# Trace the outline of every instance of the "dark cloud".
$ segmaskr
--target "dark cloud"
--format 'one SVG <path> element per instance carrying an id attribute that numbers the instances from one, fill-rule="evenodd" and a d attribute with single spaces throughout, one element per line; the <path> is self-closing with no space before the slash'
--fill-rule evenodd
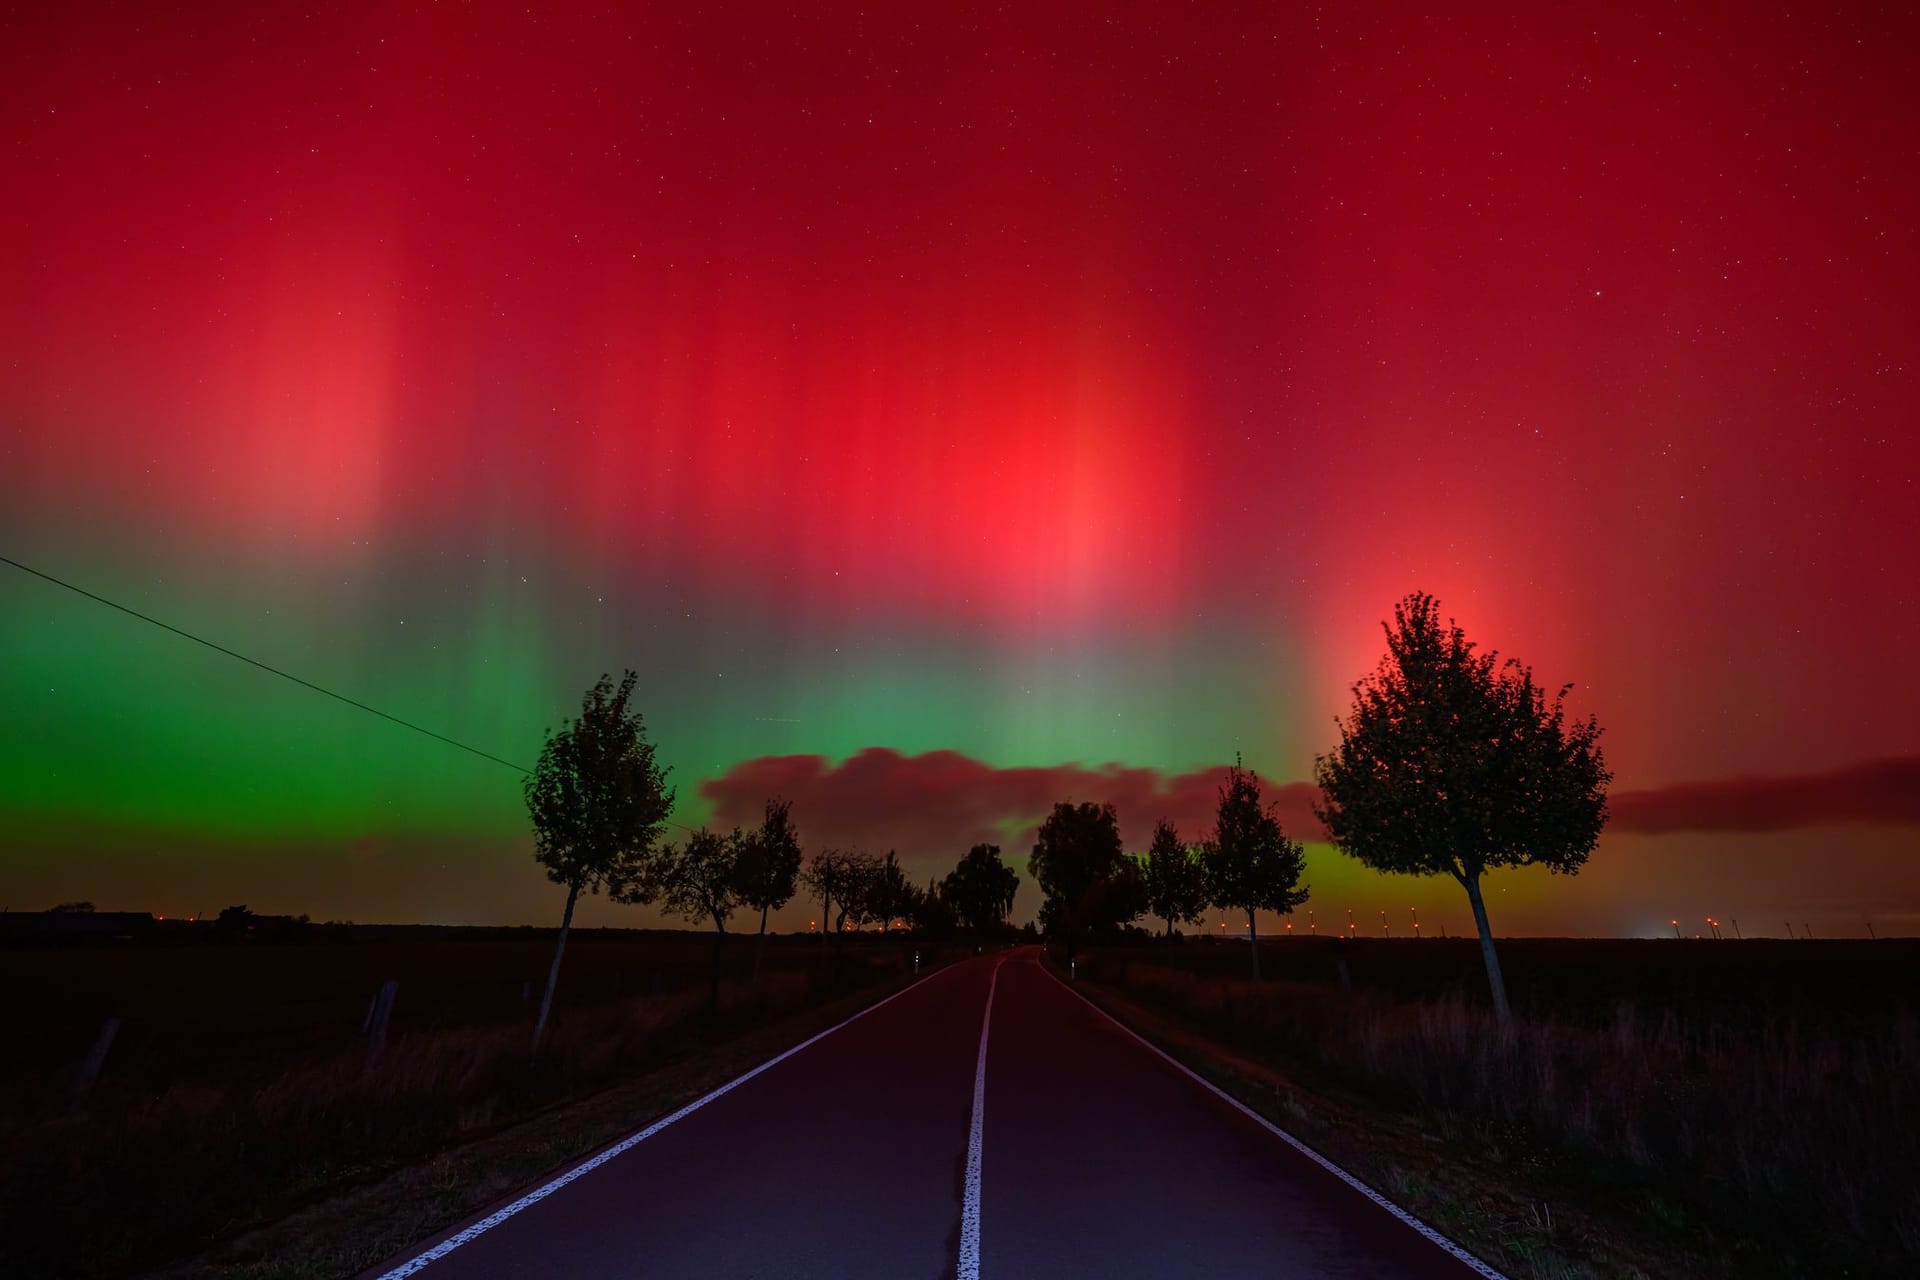
<path id="1" fill-rule="evenodd" d="M 904 854 L 955 856 L 973 843 L 987 841 L 1022 855 L 1051 805 L 1062 800 L 1114 803 L 1129 847 L 1144 849 L 1156 821 L 1164 816 L 1194 840 L 1210 825 L 1225 767 L 1174 775 L 1119 765 L 997 768 L 956 752 L 936 751 L 909 757 L 887 748 L 871 747 L 836 766 L 817 755 L 764 757 L 739 763 L 720 778 L 701 782 L 701 794 L 715 804 L 715 822 L 724 827 L 755 822 L 766 797 L 781 794 L 794 802 L 795 817 L 809 845 L 841 844 L 900 851 Z M 1309 809 L 1315 787 L 1297 783 L 1269 788 L 1286 830 L 1297 836 L 1320 838 L 1323 832 Z"/>
<path id="2" fill-rule="evenodd" d="M 950 750 L 907 756 L 888 748 L 868 747 L 836 766 L 819 755 L 773 756 L 744 761 L 719 778 L 700 783 L 701 794 L 715 805 L 715 824 L 725 827 L 755 823 L 765 798 L 779 794 L 791 800 L 806 843 L 897 850 L 910 857 L 954 857 L 975 842 L 989 841 L 1023 857 L 1039 823 L 1056 800 L 1109 802 L 1115 805 L 1129 849 L 1144 849 L 1155 821 L 1164 816 L 1195 840 L 1210 826 L 1224 767 L 1174 775 L 1116 764 L 999 768 Z M 1738 778 L 1616 793 L 1610 800 L 1610 833 L 1648 835 L 1681 832 L 1762 832 L 1841 823 L 1920 824 L 1920 756 L 1876 761 L 1818 774 Z M 1326 835 L 1310 808 L 1318 790 L 1307 782 L 1266 787 L 1288 834 L 1318 841 Z"/>
<path id="3" fill-rule="evenodd" d="M 1920 757 L 1900 757 L 1867 762 L 1821 773 L 1773 776 L 1749 776 L 1621 793 L 1610 799 L 1610 832 L 1657 835 L 1680 832 L 1766 832 L 1835 824 L 1920 824 Z"/>

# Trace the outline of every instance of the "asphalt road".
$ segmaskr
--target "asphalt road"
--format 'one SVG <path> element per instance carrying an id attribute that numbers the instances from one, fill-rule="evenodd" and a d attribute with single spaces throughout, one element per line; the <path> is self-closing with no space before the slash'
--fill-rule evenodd
<path id="1" fill-rule="evenodd" d="M 433 1280 L 490 1277 L 886 1277 L 890 1280 L 1218 1276 L 1460 1280 L 1478 1273 L 1175 1067 L 1063 987 L 1027 951 L 970 960 L 938 973 L 511 1213 L 494 1212 L 365 1274 L 368 1278 L 412 1273 Z M 977 1085 L 982 1104 L 971 1199 L 967 1187 Z M 985 1055 L 980 1048 L 990 989 L 992 1004 Z M 420 1256 L 458 1238 L 429 1261 Z"/>

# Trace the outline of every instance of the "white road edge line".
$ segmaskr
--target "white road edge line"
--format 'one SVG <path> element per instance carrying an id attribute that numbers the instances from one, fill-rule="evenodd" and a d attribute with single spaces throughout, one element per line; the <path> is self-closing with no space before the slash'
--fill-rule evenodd
<path id="1" fill-rule="evenodd" d="M 496 1226 L 750 1080 L 841 1029 L 909 993 L 921 988 L 925 982 L 960 967 L 958 962 L 916 981 L 781 1053 L 579 1163 L 548 1182 L 380 1276 L 378 1280 L 405 1280 Z"/>
<path id="2" fill-rule="evenodd" d="M 964 1183 L 962 1224 L 955 1280 L 979 1280 L 984 1109 L 988 1040 L 993 999 L 1001 961 L 996 961 L 992 971 L 984 1010 L 974 1083 L 967 1159 Z"/>
<path id="3" fill-rule="evenodd" d="M 1158 1057 L 1241 1112 L 1271 1133 L 1383 1209 L 1486 1280 L 1509 1280 L 1505 1275 L 1383 1195 L 1259 1113 L 1176 1059 L 1061 980 L 1042 962 L 1037 966 L 1059 985 Z"/>

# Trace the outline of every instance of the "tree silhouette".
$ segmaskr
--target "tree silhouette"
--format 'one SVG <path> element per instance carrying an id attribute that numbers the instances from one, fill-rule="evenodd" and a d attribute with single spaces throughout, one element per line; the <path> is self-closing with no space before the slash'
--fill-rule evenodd
<path id="1" fill-rule="evenodd" d="M 720 970 L 726 923 L 739 904 L 737 863 L 742 848 L 750 839 L 737 830 L 725 836 L 704 828 L 691 834 L 682 846 L 664 850 L 657 873 L 657 888 L 666 910 L 692 923 L 711 921 L 715 932 L 710 972 L 709 1011 L 718 1009 Z"/>
<path id="2" fill-rule="evenodd" d="M 824 935 L 833 935 L 834 979 L 839 980 L 843 964 L 843 941 L 839 936 L 850 917 L 856 925 L 864 918 L 866 910 L 866 885 L 877 860 L 857 851 L 826 849 L 811 855 L 801 876 L 805 887 L 822 901 L 821 928 Z"/>
<path id="3" fill-rule="evenodd" d="M 999 933 L 1011 911 L 1019 882 L 1018 873 L 1003 863 L 999 845 L 981 843 L 972 847 L 942 881 L 942 894 L 961 922 L 976 939 Z"/>
<path id="4" fill-rule="evenodd" d="M 1303 845 L 1284 836 L 1272 806 L 1262 807 L 1257 775 L 1240 767 L 1238 757 L 1219 793 L 1214 837 L 1206 843 L 1203 859 L 1210 901 L 1219 908 L 1245 911 L 1248 923 L 1253 978 L 1261 977 L 1256 918 L 1257 910 L 1272 910 L 1286 915 L 1308 898 L 1308 890 L 1296 887 L 1304 870 Z"/>
<path id="5" fill-rule="evenodd" d="M 1045 896 L 1041 916 L 1042 930 L 1063 936 L 1071 959 L 1081 933 L 1108 929 L 1135 918 L 1145 909 L 1143 888 L 1137 868 L 1125 857 L 1112 804 L 1059 802 L 1041 826 L 1029 860 L 1029 871 Z"/>
<path id="6" fill-rule="evenodd" d="M 801 885 L 811 895 L 819 898 L 821 903 L 819 926 L 823 940 L 831 931 L 831 908 L 840 891 L 842 880 L 840 851 L 829 848 L 816 851 L 810 856 L 800 874 Z"/>
<path id="7" fill-rule="evenodd" d="M 799 838 L 790 821 L 791 803 L 777 797 L 766 802 L 762 826 L 745 837 L 739 847 L 736 867 L 739 904 L 761 912 L 753 965 L 753 982 L 758 985 L 769 910 L 784 907 L 794 896 L 802 859 Z"/>
<path id="8" fill-rule="evenodd" d="M 874 919 L 883 895 L 878 889 L 878 882 L 884 873 L 884 864 L 879 857 L 855 850 L 841 852 L 841 892 L 836 900 L 839 908 L 835 918 L 835 934 L 844 933 L 849 922 L 857 930 Z"/>
<path id="9" fill-rule="evenodd" d="M 940 881 L 930 881 L 926 888 L 919 891 L 916 897 L 913 921 L 916 932 L 925 937 L 939 939 L 950 938 L 959 926 L 958 914 Z"/>
<path id="10" fill-rule="evenodd" d="M 1193 848 L 1183 842 L 1170 822 L 1163 818 L 1157 825 L 1142 868 L 1146 895 L 1151 913 L 1166 921 L 1166 934 L 1170 937 L 1175 923 L 1193 923 L 1201 920 L 1209 902 L 1206 870 Z"/>
<path id="11" fill-rule="evenodd" d="M 821 900 L 820 928 L 823 936 L 837 932 L 833 908 L 837 904 L 841 906 L 840 918 L 843 922 L 847 914 L 847 902 L 856 892 L 861 855 L 856 852 L 830 848 L 816 851 L 809 859 L 800 877 L 808 892 Z"/>
<path id="12" fill-rule="evenodd" d="M 537 1052 L 545 1032 L 573 914 L 581 892 L 597 893 L 604 887 L 625 889 L 628 901 L 651 901 L 650 857 L 675 796 L 666 784 L 667 768 L 657 764 L 640 714 L 629 705 L 637 676 L 628 670 L 617 688 L 604 674 L 584 696 L 579 717 L 546 736 L 535 771 L 527 778 L 523 792 L 535 833 L 535 857 L 551 880 L 568 889 L 560 932 L 536 1023 L 533 1048 Z"/>
<path id="13" fill-rule="evenodd" d="M 1601 730 L 1593 719 L 1568 723 L 1564 703 L 1569 683 L 1549 701 L 1526 666 L 1476 647 L 1450 619 L 1444 626 L 1434 597 L 1417 592 L 1395 605 L 1392 623 L 1383 625 L 1388 651 L 1374 673 L 1353 686 L 1354 702 L 1333 752 L 1316 760 L 1316 775 L 1325 801 L 1315 809 L 1337 847 L 1375 870 L 1417 875 L 1449 874 L 1466 889 L 1479 935 L 1493 1003 L 1502 1027 L 1511 1023 L 1507 994 L 1482 895 L 1481 878 L 1489 868 L 1540 864 L 1555 872 L 1574 873 L 1585 863 L 1606 821 L 1605 789 L 1611 778 L 1598 745 Z"/>
<path id="14" fill-rule="evenodd" d="M 910 919 L 914 909 L 915 891 L 905 877 L 895 851 L 890 850 L 884 859 L 875 863 L 868 874 L 862 891 L 865 901 L 864 921 L 878 923 L 884 933 L 895 919 Z"/>

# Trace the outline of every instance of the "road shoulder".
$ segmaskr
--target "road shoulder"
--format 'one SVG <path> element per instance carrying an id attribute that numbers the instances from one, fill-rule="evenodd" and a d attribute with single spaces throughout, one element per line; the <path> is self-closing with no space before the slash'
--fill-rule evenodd
<path id="1" fill-rule="evenodd" d="M 866 988 L 824 1005 L 794 1013 L 719 1044 L 691 1053 L 599 1093 L 557 1106 L 476 1141 L 455 1147 L 350 1191 L 311 1204 L 274 1223 L 257 1227 L 195 1258 L 149 1273 L 149 1280 L 332 1280 L 360 1273 L 504 1204 L 650 1123 L 723 1086 L 779 1054 L 946 970 L 950 964 L 910 978 Z"/>
<path id="2" fill-rule="evenodd" d="M 1236 1053 L 1114 989 L 1082 978 L 1071 988 L 1144 1039 L 1431 1226 L 1512 1276 L 1549 1276 L 1559 1280 L 1687 1280 L 1700 1274 L 1690 1265 L 1623 1237 L 1620 1224 L 1580 1209 L 1551 1189 L 1457 1156 L 1413 1119 L 1305 1088 L 1275 1068 Z M 1043 964 L 1057 979 L 1069 980 L 1050 956 Z"/>

